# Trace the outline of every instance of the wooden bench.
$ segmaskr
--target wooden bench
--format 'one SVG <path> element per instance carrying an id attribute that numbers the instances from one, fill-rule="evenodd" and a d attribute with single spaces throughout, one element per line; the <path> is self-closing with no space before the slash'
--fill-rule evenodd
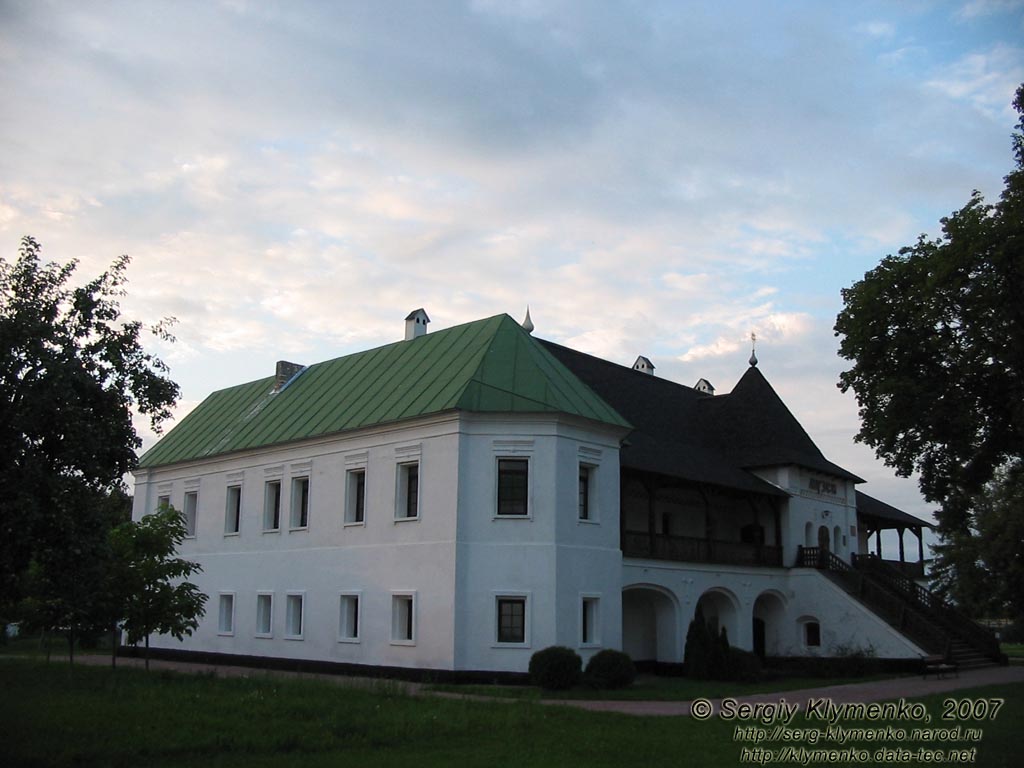
<path id="1" fill-rule="evenodd" d="M 958 677 L 958 666 L 956 663 L 949 661 L 942 655 L 934 655 L 922 657 L 922 676 L 925 680 L 929 674 L 934 674 L 937 679 L 944 679 L 947 675 Z"/>

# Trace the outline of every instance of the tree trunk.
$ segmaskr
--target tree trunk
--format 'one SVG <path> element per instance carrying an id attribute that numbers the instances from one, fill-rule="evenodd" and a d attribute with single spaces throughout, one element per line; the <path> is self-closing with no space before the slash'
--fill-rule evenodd
<path id="1" fill-rule="evenodd" d="M 69 672 L 73 672 L 74 662 L 74 653 L 75 635 L 74 628 L 69 628 L 67 635 L 69 647 Z"/>
<path id="2" fill-rule="evenodd" d="M 150 666 L 149 667 L 150 660 L 149 652 L 150 646 L 150 637 L 147 633 L 145 640 L 145 669 L 148 673 Z"/>
<path id="3" fill-rule="evenodd" d="M 111 643 L 112 647 L 111 658 L 111 662 L 112 670 L 116 670 L 116 663 L 118 647 L 119 635 L 116 622 L 112 625 L 111 632 Z"/>

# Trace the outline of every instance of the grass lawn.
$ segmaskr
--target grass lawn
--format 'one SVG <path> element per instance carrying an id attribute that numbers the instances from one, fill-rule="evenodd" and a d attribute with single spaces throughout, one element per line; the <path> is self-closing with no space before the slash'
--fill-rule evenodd
<path id="1" fill-rule="evenodd" d="M 48 766 L 247 766 L 418 766 L 559 766 L 581 764 L 592 766 L 738 766 L 741 744 L 733 741 L 734 724 L 716 718 L 703 722 L 688 718 L 641 718 L 548 706 L 531 701 L 500 703 L 409 697 L 387 689 L 377 692 L 346 688 L 328 682 L 266 678 L 229 679 L 161 673 L 81 667 L 70 677 L 67 666 L 5 657 L 0 664 L 0 765 L 33 768 Z M 976 766 L 1018 765 L 1020 725 L 1024 722 L 1024 684 L 958 692 L 955 696 L 1002 696 L 1008 701 L 995 721 L 981 723 L 985 733 Z M 938 721 L 943 695 L 923 700 Z M 861 745 L 874 751 L 879 743 Z"/>
<path id="2" fill-rule="evenodd" d="M 565 700 L 688 701 L 699 697 L 718 698 L 768 692 L 785 691 L 893 678 L 899 675 L 888 674 L 853 678 L 830 678 L 788 677 L 754 683 L 702 681 L 679 677 L 640 675 L 632 687 L 620 690 L 596 690 L 582 686 L 566 691 L 548 692 L 534 686 L 525 685 L 519 686 L 440 684 L 429 685 L 427 689 L 433 691 L 517 699 L 536 700 L 544 699 Z"/>
<path id="3" fill-rule="evenodd" d="M 1001 648 L 1002 652 L 1012 659 L 1024 659 L 1024 643 L 1002 643 Z"/>

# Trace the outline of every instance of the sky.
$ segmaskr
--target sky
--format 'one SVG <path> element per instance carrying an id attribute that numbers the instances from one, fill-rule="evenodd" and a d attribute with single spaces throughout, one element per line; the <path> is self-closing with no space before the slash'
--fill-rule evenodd
<path id="1" fill-rule="evenodd" d="M 132 257 L 124 314 L 150 324 L 174 316 L 176 343 L 149 342 L 182 388 L 179 419 L 213 390 L 270 375 L 279 358 L 309 364 L 401 339 L 407 312 L 424 306 L 434 330 L 504 312 L 521 320 L 529 304 L 537 335 L 629 366 L 641 354 L 653 360 L 657 375 L 692 386 L 702 376 L 726 393 L 744 372 L 755 332 L 760 368 L 828 458 L 869 481 L 862 489 L 925 519 L 932 517 L 913 480 L 899 478 L 853 437 L 859 429 L 856 399 L 835 386 L 844 367 L 832 328 L 846 287 L 921 234 L 938 235 L 940 218 L 963 206 L 975 188 L 994 201 L 1012 164 L 1013 93 L 1024 78 L 1024 2 L 1017 0 L 942 2 L 633 2 L 474 0 L 463 2 L 146 2 L 0 1 L 0 255 L 14 259 L 22 235 L 37 237 L 48 260 L 78 259 L 81 280 L 98 274 L 121 253 Z M 147 448 L 155 436 L 142 424 Z"/>

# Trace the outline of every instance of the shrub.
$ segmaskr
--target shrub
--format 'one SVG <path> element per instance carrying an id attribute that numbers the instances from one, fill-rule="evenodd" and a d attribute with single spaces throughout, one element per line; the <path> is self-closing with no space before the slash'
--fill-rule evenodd
<path id="1" fill-rule="evenodd" d="M 698 604 L 694 618 L 690 623 L 687 633 L 684 654 L 684 674 L 688 677 L 695 679 L 708 679 L 710 675 L 710 666 L 711 646 L 714 641 L 708 630 L 700 605 Z"/>
<path id="2" fill-rule="evenodd" d="M 566 690 L 578 683 L 581 677 L 582 663 L 581 657 L 574 650 L 561 646 L 551 646 L 533 654 L 530 661 L 529 670 L 531 682 L 547 690 Z"/>
<path id="3" fill-rule="evenodd" d="M 728 676 L 730 680 L 741 682 L 756 682 L 761 678 L 762 664 L 761 659 L 754 653 L 731 647 L 728 652 Z"/>
<path id="4" fill-rule="evenodd" d="M 632 684 L 636 676 L 636 670 L 630 657 L 625 652 L 609 649 L 597 652 L 589 661 L 584 674 L 584 678 L 588 685 L 598 688 L 614 689 L 627 687 Z"/>

